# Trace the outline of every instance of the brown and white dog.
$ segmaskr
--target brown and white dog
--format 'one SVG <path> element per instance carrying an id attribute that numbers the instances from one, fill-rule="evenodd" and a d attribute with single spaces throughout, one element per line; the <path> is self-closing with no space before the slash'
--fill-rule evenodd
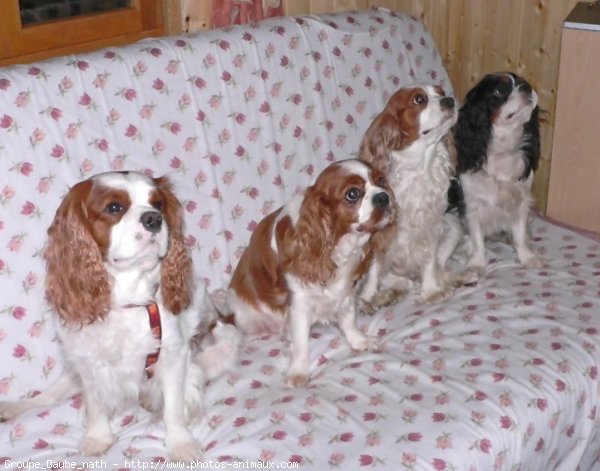
<path id="1" fill-rule="evenodd" d="M 352 159 L 331 164 L 319 175 L 314 184 L 287 204 L 262 220 L 255 229 L 233 275 L 228 293 L 228 304 L 235 314 L 236 325 L 245 333 L 282 333 L 286 327 L 291 338 L 291 357 L 285 383 L 293 387 L 303 387 L 309 383 L 309 331 L 315 322 L 336 322 L 353 350 L 362 350 L 377 347 L 376 339 L 365 336 L 355 325 L 358 295 L 364 275 L 369 268 L 375 250 L 371 235 L 387 226 L 393 219 L 392 197 L 384 179 L 367 164 L 358 160 Z"/>
<path id="2" fill-rule="evenodd" d="M 461 234 L 460 225 L 456 219 L 447 220 L 444 216 L 447 206 L 447 193 L 454 170 L 454 149 L 449 131 L 456 121 L 457 113 L 454 99 L 446 96 L 441 87 L 425 84 L 416 84 L 398 90 L 388 101 L 384 109 L 374 120 L 364 135 L 359 152 L 360 159 L 368 162 L 384 174 L 395 196 L 398 214 L 395 224 L 391 229 L 385 231 L 386 242 L 382 243 L 386 248 L 373 266 L 369 284 L 363 295 L 368 310 L 376 309 L 399 299 L 414 288 L 418 289 L 423 300 L 427 302 L 440 302 L 450 297 L 456 285 L 474 281 L 445 270 L 444 264 Z"/>
<path id="3" fill-rule="evenodd" d="M 205 381 L 235 364 L 240 337 L 234 326 L 222 324 L 203 287 L 194 287 L 191 259 L 184 245 L 182 208 L 166 178 L 151 178 L 138 172 L 110 172 L 99 174 L 72 187 L 62 202 L 49 229 L 45 257 L 47 264 L 46 292 L 48 300 L 58 317 L 57 327 L 66 365 L 58 381 L 37 396 L 19 401 L 0 403 L 0 417 L 6 420 L 36 407 L 46 407 L 81 390 L 85 406 L 86 430 L 79 449 L 85 455 L 103 454 L 116 439 L 110 427 L 110 415 L 138 401 L 156 413 L 162 412 L 166 430 L 166 447 L 171 460 L 191 461 L 201 458 L 201 451 L 187 427 L 188 420 L 202 416 L 202 392 Z"/>

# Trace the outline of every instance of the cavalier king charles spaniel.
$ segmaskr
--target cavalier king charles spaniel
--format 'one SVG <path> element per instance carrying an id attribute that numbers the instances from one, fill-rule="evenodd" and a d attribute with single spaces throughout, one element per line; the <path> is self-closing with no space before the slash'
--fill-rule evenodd
<path id="1" fill-rule="evenodd" d="M 286 205 L 264 218 L 254 230 L 249 243 L 234 272 L 228 292 L 228 305 L 234 313 L 236 325 L 246 333 L 281 333 L 287 329 L 291 343 L 291 358 L 284 384 L 293 387 L 305 387 L 309 382 L 309 329 L 316 322 L 336 322 L 352 349 L 360 351 L 378 346 L 376 339 L 364 335 L 356 326 L 357 296 L 376 249 L 372 242 L 372 235 L 390 224 L 394 215 L 391 193 L 382 176 L 367 164 L 358 160 L 351 159 L 330 164 L 303 194 L 298 194 Z"/>
<path id="2" fill-rule="evenodd" d="M 473 282 L 472 275 L 451 272 L 445 268 L 445 262 L 461 235 L 460 223 L 444 216 L 447 206 L 447 193 L 454 170 L 454 150 L 450 130 L 457 120 L 456 101 L 437 86 L 417 84 L 400 89 L 392 95 L 382 112 L 375 118 L 363 137 L 359 152 L 360 159 L 367 161 L 384 174 L 395 196 L 398 215 L 395 224 L 377 236 L 388 240 L 379 244 L 386 247 L 372 266 L 370 288 L 363 295 L 363 309 L 369 312 L 398 300 L 416 287 L 424 301 L 432 303 L 443 301 L 451 296 L 456 286 Z"/>
<path id="3" fill-rule="evenodd" d="M 504 231 L 509 234 L 521 265 L 538 269 L 544 263 L 529 247 L 527 224 L 532 200 L 530 192 L 532 179 L 540 158 L 540 147 L 538 95 L 527 81 L 513 73 L 497 73 L 485 76 L 466 96 L 464 105 L 460 109 L 459 116 L 454 132 L 458 160 L 457 169 L 458 178 L 452 186 L 449 197 L 451 207 L 456 208 L 468 231 L 471 252 L 468 266 L 482 273 L 486 263 L 484 238 Z"/>
<path id="4" fill-rule="evenodd" d="M 192 261 L 184 244 L 182 208 L 165 177 L 153 179 L 138 172 L 110 172 L 99 174 L 72 187 L 60 205 L 49 229 L 45 257 L 47 264 L 46 291 L 48 300 L 58 317 L 57 327 L 66 365 L 59 380 L 39 395 L 14 402 L 0 403 L 0 416 L 6 420 L 35 407 L 47 407 L 60 400 L 81 391 L 85 407 L 86 430 L 79 449 L 85 455 L 103 454 L 116 440 L 109 423 L 113 414 L 139 401 L 148 409 L 163 415 L 166 431 L 166 447 L 171 460 L 193 461 L 201 457 L 200 449 L 188 428 L 188 420 L 202 416 L 202 391 L 205 381 L 216 376 L 234 364 L 240 339 L 237 330 L 221 321 L 203 286 L 194 287 Z"/>

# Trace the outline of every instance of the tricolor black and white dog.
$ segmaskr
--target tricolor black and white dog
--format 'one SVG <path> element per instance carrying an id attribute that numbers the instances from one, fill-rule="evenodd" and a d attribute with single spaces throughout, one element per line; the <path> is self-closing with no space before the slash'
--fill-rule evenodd
<path id="1" fill-rule="evenodd" d="M 449 196 L 451 210 L 457 211 L 467 230 L 471 248 L 468 266 L 481 273 L 486 264 L 484 237 L 503 232 L 510 235 L 520 263 L 527 267 L 537 268 L 542 266 L 542 261 L 530 248 L 527 226 L 530 209 L 533 200 L 530 191 L 533 173 L 537 168 L 540 157 L 540 144 L 538 95 L 527 81 L 512 72 L 488 74 L 468 92 L 453 131 L 457 153 L 457 178 L 450 189 Z"/>

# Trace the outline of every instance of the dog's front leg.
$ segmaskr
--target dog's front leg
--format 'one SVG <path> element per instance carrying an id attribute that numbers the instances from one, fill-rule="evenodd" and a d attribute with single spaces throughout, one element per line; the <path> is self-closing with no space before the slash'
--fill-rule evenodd
<path id="1" fill-rule="evenodd" d="M 352 302 L 341 306 L 340 311 L 339 327 L 352 349 L 358 351 L 362 351 L 370 349 L 377 349 L 380 345 L 377 338 L 365 336 L 357 327 L 355 321 L 357 308 L 355 302 Z"/>
<path id="2" fill-rule="evenodd" d="M 107 451 L 115 441 L 115 437 L 111 429 L 108 412 L 105 409 L 104 405 L 100 399 L 96 397 L 94 386 L 93 384 L 84 384 L 83 397 L 85 407 L 86 429 L 84 436 L 79 446 L 81 453 L 88 456 L 95 456 L 100 455 Z"/>
<path id="3" fill-rule="evenodd" d="M 437 303 L 442 302 L 450 298 L 453 294 L 454 290 L 446 284 L 440 275 L 440 271 L 437 260 L 434 255 L 426 263 L 422 270 L 422 277 L 421 296 L 424 301 L 428 303 Z"/>
<path id="4" fill-rule="evenodd" d="M 447 213 L 443 215 L 444 230 L 436 252 L 437 260 L 439 266 L 441 270 L 444 270 L 447 262 L 451 257 L 461 242 L 464 234 L 463 232 L 462 225 L 458 216 L 451 213 Z"/>
<path id="5" fill-rule="evenodd" d="M 298 300 L 294 298 L 290 307 L 288 318 L 291 341 L 290 364 L 284 382 L 287 386 L 294 387 L 306 387 L 309 382 L 309 347 L 310 315 L 309 308 L 305 300 Z"/>
<path id="6" fill-rule="evenodd" d="M 164 404 L 164 420 L 166 431 L 165 439 L 167 451 L 171 460 L 176 461 L 192 462 L 202 458 L 199 446 L 188 429 L 186 423 L 184 408 L 185 400 L 184 394 L 188 363 L 190 359 L 190 353 L 186 346 L 179 349 L 172 349 L 163 348 L 161 352 L 161 367 L 156 379 L 161 382 Z"/>
<path id="7" fill-rule="evenodd" d="M 519 209 L 517 217 L 511 229 L 513 244 L 520 263 L 529 268 L 543 268 L 543 260 L 534 253 L 529 246 L 527 226 L 529 211 L 529 204 L 528 203 L 522 203 Z"/>
<path id="8" fill-rule="evenodd" d="M 483 273 L 486 265 L 485 249 L 484 238 L 485 236 L 481 227 L 477 212 L 467 213 L 466 219 L 469 232 L 469 237 L 471 244 L 471 255 L 469 260 L 467 266 L 479 273 Z"/>

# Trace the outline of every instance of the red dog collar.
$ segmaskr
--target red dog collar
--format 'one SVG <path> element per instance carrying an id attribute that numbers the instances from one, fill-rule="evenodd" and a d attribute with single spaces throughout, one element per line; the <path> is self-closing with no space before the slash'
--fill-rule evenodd
<path id="1" fill-rule="evenodd" d="M 153 337 L 159 341 L 159 346 L 155 351 L 147 355 L 145 365 L 145 371 L 148 379 L 152 378 L 154 373 L 154 367 L 158 360 L 160 352 L 160 342 L 162 338 L 162 329 L 159 309 L 157 304 L 151 304 L 146 306 L 150 326 Z"/>

